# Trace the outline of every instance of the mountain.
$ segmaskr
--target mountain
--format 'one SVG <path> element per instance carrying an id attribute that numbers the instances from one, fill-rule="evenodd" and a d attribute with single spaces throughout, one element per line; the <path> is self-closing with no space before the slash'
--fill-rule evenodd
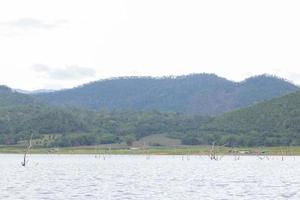
<path id="1" fill-rule="evenodd" d="M 300 145 L 300 91 L 281 96 L 232 111 L 213 117 L 203 117 L 196 115 L 182 114 L 174 112 L 144 111 L 117 111 L 109 112 L 105 111 L 97 112 L 71 107 L 58 107 L 46 104 L 37 99 L 33 96 L 18 93 L 5 86 L 0 86 L 0 144 L 15 144 L 21 142 L 33 133 L 35 140 L 42 141 L 46 138 L 46 142 L 38 144 L 46 146 L 73 146 L 112 143 L 118 143 L 137 140 L 147 136 L 159 134 L 170 138 L 180 139 L 183 144 L 190 145 L 200 144 L 205 145 L 215 143 L 218 145 L 235 146 L 277 146 Z M 255 77 L 240 83 L 239 88 L 243 92 L 243 84 L 250 83 L 258 86 L 265 77 Z M 256 86 L 251 90 L 247 90 L 247 94 L 256 93 Z M 280 80 L 270 78 L 271 83 L 277 80 L 280 84 Z"/>
<path id="2" fill-rule="evenodd" d="M 287 81 L 273 76 L 263 75 L 252 77 L 241 82 L 234 82 L 217 76 L 213 74 L 195 74 L 185 76 L 156 78 L 146 77 L 127 77 L 102 80 L 71 89 L 64 90 L 48 93 L 36 94 L 35 96 L 39 99 L 53 105 L 64 106 L 73 106 L 96 110 L 106 110 L 110 111 L 117 110 L 127 110 L 146 111 L 157 110 L 165 112 L 175 112 L 205 115 L 216 115 L 239 108 L 276 97 L 281 96 L 299 90 L 298 87 Z"/>
<path id="3" fill-rule="evenodd" d="M 83 121 L 82 123 L 81 116 L 85 113 L 70 108 L 68 109 L 57 108 L 46 104 L 29 95 L 19 93 L 5 86 L 0 86 L 0 144 L 13 144 L 27 137 L 32 133 L 36 133 L 36 136 L 40 134 L 55 133 L 78 132 L 87 130 Z"/>
<path id="4" fill-rule="evenodd" d="M 53 92 L 57 90 L 47 89 L 43 89 L 35 90 L 31 91 L 18 89 L 15 89 L 13 90 L 19 93 L 26 94 L 33 94 L 46 93 Z"/>
<path id="5" fill-rule="evenodd" d="M 0 86 L 0 107 L 7 106 L 11 107 L 16 106 L 34 104 L 38 103 L 37 102 L 37 100 L 35 98 L 28 95 L 24 95 L 15 91 L 10 88 L 6 86 Z"/>
<path id="6" fill-rule="evenodd" d="M 174 134 L 178 132 L 196 131 L 199 126 L 208 120 L 207 118 L 181 115 L 177 113 L 164 113 L 156 111 L 148 112 L 95 112 L 87 110 L 70 107 L 65 107 L 61 108 L 49 105 L 38 100 L 33 96 L 19 93 L 5 86 L 0 86 L 0 144 L 17 144 L 34 134 L 34 140 L 41 141 L 37 144 L 44 146 L 72 146 L 111 143 L 124 142 L 129 139 L 135 140 L 149 135 L 158 134 Z"/>
<path id="7" fill-rule="evenodd" d="M 225 139 L 233 140 L 237 143 L 242 144 L 247 146 L 252 145 L 257 146 L 296 145 L 300 145 L 300 92 L 296 92 L 291 94 L 290 94 L 257 104 L 249 107 L 236 110 L 222 115 L 216 118 L 211 122 L 203 126 L 201 131 L 208 133 L 217 133 L 225 136 Z M 232 138 L 228 137 L 229 134 Z M 222 142 L 226 144 L 226 141 Z"/>

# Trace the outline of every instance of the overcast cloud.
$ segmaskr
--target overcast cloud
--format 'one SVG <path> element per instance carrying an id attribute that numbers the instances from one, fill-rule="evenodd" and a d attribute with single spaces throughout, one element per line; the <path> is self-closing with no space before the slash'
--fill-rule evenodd
<path id="1" fill-rule="evenodd" d="M 28 18 L 21 18 L 19 19 L 14 21 L 4 22 L 0 23 L 0 26 L 4 26 L 16 28 L 25 29 L 47 29 L 56 27 L 61 24 L 67 22 L 64 20 L 57 20 L 54 22 L 49 23 L 38 19 Z"/>
<path id="2" fill-rule="evenodd" d="M 79 80 L 89 78 L 96 76 L 96 70 L 95 70 L 92 68 L 83 67 L 75 66 L 67 66 L 63 68 L 52 68 L 46 65 L 42 64 L 36 64 L 32 66 L 32 69 L 43 76 L 44 78 L 62 81 L 77 80 Z"/>
<path id="3" fill-rule="evenodd" d="M 67 88 L 75 86 L 98 79 L 121 76 L 141 75 L 150 76 L 176 75 L 205 72 L 214 73 L 232 80 L 239 81 L 253 75 L 267 73 L 289 79 L 300 85 L 300 25 L 300 0 L 216 0 L 212 1 L 200 0 L 109 0 L 63 0 L 2 0 L 0 4 L 0 83 L 11 87 L 30 90 L 53 86 Z M 44 64 L 37 67 L 37 63 Z"/>
<path id="4" fill-rule="evenodd" d="M 38 30 L 43 30 L 52 29 L 57 27 L 68 22 L 68 21 L 63 19 L 55 20 L 51 22 L 47 22 L 39 19 L 31 18 L 18 18 L 20 19 L 9 21 L 4 21 L 0 22 L 0 35 L 5 36 L 17 36 L 21 35 L 25 32 L 27 31 Z"/>

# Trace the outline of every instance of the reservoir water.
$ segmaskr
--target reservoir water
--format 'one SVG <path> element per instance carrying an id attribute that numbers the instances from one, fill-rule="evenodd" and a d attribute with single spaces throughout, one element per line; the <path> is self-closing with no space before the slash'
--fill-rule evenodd
<path id="1" fill-rule="evenodd" d="M 247 199 L 300 199 L 300 157 L 286 157 L 283 162 L 280 157 L 272 157 L 262 160 L 255 156 L 243 156 L 237 161 L 231 156 L 225 156 L 221 161 L 212 161 L 206 156 L 189 156 L 189 158 L 180 156 L 152 156 L 148 158 L 142 155 L 135 156 L 115 155 L 97 158 L 93 155 L 30 155 L 27 167 L 21 167 L 22 155 L 13 155 L 1 154 L 0 159 L 0 200 L 10 199 L 14 200 L 21 199 L 31 200 L 40 199 L 57 200 L 64 199 L 83 199 L 124 200 L 128 199 L 137 200 L 193 200 L 218 199 L 222 200 Z"/>

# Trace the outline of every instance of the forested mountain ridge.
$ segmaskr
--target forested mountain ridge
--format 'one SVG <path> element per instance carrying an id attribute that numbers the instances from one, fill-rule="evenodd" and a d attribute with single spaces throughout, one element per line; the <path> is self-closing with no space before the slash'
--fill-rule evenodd
<path id="1" fill-rule="evenodd" d="M 123 110 L 146 111 L 156 110 L 164 112 L 177 112 L 204 115 L 216 115 L 239 108 L 276 97 L 281 96 L 299 90 L 298 87 L 287 81 L 273 76 L 263 75 L 252 77 L 241 82 L 234 82 L 217 76 L 213 74 L 195 74 L 185 76 L 156 78 L 146 77 L 127 77 L 97 81 L 71 89 L 34 95 L 39 99 L 54 105 L 63 106 L 65 105 L 85 108 L 95 110 L 106 110 L 110 111 L 117 110 Z"/>
<path id="2" fill-rule="evenodd" d="M 67 146 L 90 145 L 110 143 L 123 143 L 129 141 L 134 141 L 150 135 L 162 134 L 168 137 L 179 139 L 185 144 L 190 145 L 201 144 L 205 145 L 215 143 L 218 145 L 237 146 L 268 146 L 291 145 L 300 145 L 300 91 L 279 97 L 226 113 L 216 117 L 204 117 L 173 112 L 147 111 L 118 111 L 110 112 L 104 111 L 98 112 L 82 109 L 70 107 L 59 107 L 51 106 L 37 100 L 32 96 L 15 92 L 9 88 L 2 86 L 0 88 L 0 144 L 15 144 L 29 137 L 33 133 L 35 138 L 42 138 L 47 135 L 53 136 L 52 140 L 48 140 L 47 146 Z"/>
<path id="3" fill-rule="evenodd" d="M 29 95 L 19 93 L 5 86 L 0 86 L 0 144 L 16 144 L 29 137 L 33 134 L 35 139 L 42 138 L 47 135 L 53 136 L 52 140 L 48 140 L 47 145 L 54 146 L 73 146 L 123 142 L 129 139 L 134 140 L 153 134 L 164 134 L 180 132 L 185 132 L 193 129 L 195 132 L 199 126 L 208 120 L 207 118 L 181 115 L 176 113 L 164 113 L 156 111 L 148 112 L 97 112 L 71 107 L 65 107 L 61 108 L 49 105 L 36 99 Z"/>
<path id="4" fill-rule="evenodd" d="M 0 84 L 0 106 L 15 106 L 27 104 L 26 105 L 32 104 L 36 104 L 38 102 L 36 99 L 36 98 L 26 95 L 24 95 L 14 91 L 10 88 L 6 86 L 1 86 Z"/>
<path id="5" fill-rule="evenodd" d="M 55 133 L 59 133 L 74 132 L 85 131 L 87 128 L 80 118 L 82 112 L 70 108 L 68 109 L 56 108 L 48 105 L 35 99 L 34 97 L 16 92 L 9 88 L 5 86 L 0 86 L 0 144 L 13 144 L 31 135 L 33 132 L 36 136 L 40 134 Z"/>
<path id="6" fill-rule="evenodd" d="M 239 109 L 219 116 L 209 123 L 204 125 L 202 128 L 208 132 L 217 132 L 225 135 L 229 142 L 234 142 L 237 144 L 245 143 L 246 146 L 252 145 L 265 146 L 288 145 L 300 145 L 300 92 L 297 92 L 290 94 L 267 101 L 248 107 Z"/>

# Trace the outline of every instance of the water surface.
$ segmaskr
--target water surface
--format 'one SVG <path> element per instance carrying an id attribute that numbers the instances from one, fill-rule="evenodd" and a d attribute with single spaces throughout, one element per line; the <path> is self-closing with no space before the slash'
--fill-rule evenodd
<path id="1" fill-rule="evenodd" d="M 1 154 L 0 159 L 0 199 L 24 199 L 28 200 L 41 199 L 57 200 L 62 199 L 90 199 L 121 200 L 130 199 L 151 200 L 172 199 L 181 200 L 226 199 L 230 200 L 239 199 L 300 199 L 300 157 L 287 157 L 283 162 L 280 157 L 272 157 L 268 160 L 261 160 L 254 156 L 242 157 L 239 161 L 235 161 L 233 157 L 228 156 L 219 161 L 212 161 L 206 156 L 191 156 L 182 160 L 182 156 L 151 156 L 149 160 L 144 156 L 122 156 L 114 155 L 103 159 L 103 157 L 97 158 L 93 155 L 30 155 L 27 167 L 21 167 L 22 155 L 9 155 Z"/>

